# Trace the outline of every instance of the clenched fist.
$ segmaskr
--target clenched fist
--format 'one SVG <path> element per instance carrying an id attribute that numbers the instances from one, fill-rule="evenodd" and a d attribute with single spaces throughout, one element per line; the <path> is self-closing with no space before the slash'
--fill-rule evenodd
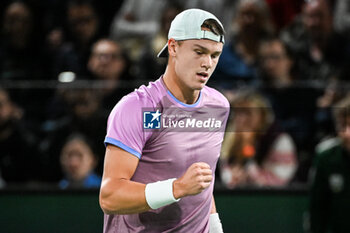
<path id="1" fill-rule="evenodd" d="M 198 162 L 191 165 L 183 175 L 183 176 L 173 182 L 173 190 L 174 198 L 178 199 L 184 197 L 184 196 L 195 195 L 200 193 L 205 189 L 209 187 L 213 178 L 212 173 L 212 171 L 207 163 L 202 162 Z"/>

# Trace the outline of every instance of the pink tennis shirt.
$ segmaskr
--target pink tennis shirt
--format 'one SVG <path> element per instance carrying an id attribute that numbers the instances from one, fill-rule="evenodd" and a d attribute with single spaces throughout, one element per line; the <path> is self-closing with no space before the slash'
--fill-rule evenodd
<path id="1" fill-rule="evenodd" d="M 161 77 L 154 82 L 150 82 L 148 86 L 143 86 L 121 99 L 114 108 L 109 116 L 105 143 L 117 146 L 123 149 L 139 159 L 139 163 L 131 180 L 145 184 L 162 180 L 181 177 L 192 164 L 198 162 L 204 162 L 209 164 L 214 174 L 220 152 L 229 111 L 229 104 L 226 98 L 219 92 L 209 87 L 204 87 L 201 91 L 197 102 L 191 105 L 185 104 L 176 99 L 166 87 Z M 158 209 L 137 214 L 125 215 L 104 215 L 104 233 L 149 232 L 169 232 L 200 233 L 209 231 L 209 221 L 214 183 L 213 181 L 210 186 L 198 195 L 183 197 L 180 201 Z"/>

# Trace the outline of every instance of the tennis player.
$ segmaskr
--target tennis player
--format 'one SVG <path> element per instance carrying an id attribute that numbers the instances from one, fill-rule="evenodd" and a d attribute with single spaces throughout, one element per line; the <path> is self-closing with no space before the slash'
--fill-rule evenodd
<path id="1" fill-rule="evenodd" d="M 172 22 L 168 35 L 168 42 L 157 56 L 168 57 L 168 64 L 164 75 L 157 80 L 139 88 L 121 99 L 113 109 L 108 119 L 107 134 L 105 139 L 106 149 L 103 178 L 100 193 L 100 205 L 104 213 L 104 233 L 119 232 L 155 232 L 216 233 L 223 232 L 222 225 L 215 207 L 213 192 L 215 170 L 220 151 L 229 110 L 229 104 L 226 98 L 217 91 L 205 85 L 215 69 L 224 44 L 224 30 L 220 21 L 211 13 L 197 9 L 189 9 L 178 14 Z"/>

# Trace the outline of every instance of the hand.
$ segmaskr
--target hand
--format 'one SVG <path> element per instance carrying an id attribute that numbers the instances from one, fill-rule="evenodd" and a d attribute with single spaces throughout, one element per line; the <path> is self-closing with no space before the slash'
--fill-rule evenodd
<path id="1" fill-rule="evenodd" d="M 183 176 L 173 182 L 173 188 L 174 198 L 177 199 L 186 196 L 199 194 L 200 193 L 204 190 L 209 187 L 213 178 L 212 173 L 212 171 L 207 163 L 202 162 L 198 162 L 191 165 L 184 174 Z"/>

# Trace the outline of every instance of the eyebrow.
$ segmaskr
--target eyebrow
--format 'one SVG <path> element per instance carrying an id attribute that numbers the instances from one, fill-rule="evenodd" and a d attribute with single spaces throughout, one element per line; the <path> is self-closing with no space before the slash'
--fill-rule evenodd
<path id="1" fill-rule="evenodd" d="M 207 49 L 207 48 L 202 46 L 198 44 L 194 44 L 194 47 L 197 47 L 202 50 L 206 53 L 210 53 L 209 49 Z M 222 51 L 216 51 L 211 54 L 220 55 Z"/>

